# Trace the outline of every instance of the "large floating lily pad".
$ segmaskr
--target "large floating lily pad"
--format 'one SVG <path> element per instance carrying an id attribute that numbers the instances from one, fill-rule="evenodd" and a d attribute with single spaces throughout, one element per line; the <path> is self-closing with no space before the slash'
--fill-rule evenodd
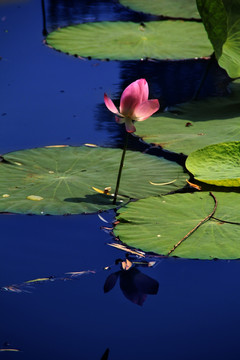
<path id="1" fill-rule="evenodd" d="M 181 59 L 207 56 L 212 53 L 212 47 L 207 37 L 206 31 L 201 23 L 177 21 L 154 21 L 141 24 L 130 22 L 106 22 L 86 23 L 59 29 L 49 34 L 46 39 L 48 45 L 56 49 L 72 55 L 77 55 L 83 57 L 91 57 L 100 59 L 121 60 L 138 60 L 144 58 L 167 59 Z"/>
<path id="2" fill-rule="evenodd" d="M 212 42 L 219 65 L 227 71 L 230 77 L 235 78 L 240 76 L 240 59 L 239 55 L 240 51 L 240 28 L 239 24 L 240 14 L 240 0 L 197 0 L 197 5 L 210 40 Z"/>
<path id="3" fill-rule="evenodd" d="M 206 183 L 215 185 L 219 186 L 236 187 L 240 187 L 240 141 L 236 142 L 229 142 L 212 145 L 206 147 L 198 150 L 190 154 L 186 162 L 186 166 L 189 171 L 194 175 L 195 179 Z"/>
<path id="4" fill-rule="evenodd" d="M 120 240 L 128 245 L 142 250 L 146 252 L 153 252 L 162 255 L 167 255 L 180 240 L 181 240 L 204 219 L 213 211 L 215 204 L 213 198 L 207 193 L 200 193 L 191 194 L 177 194 L 158 197 L 152 197 L 128 204 L 127 206 L 119 210 L 120 213 L 117 219 L 120 223 L 115 228 L 114 233 Z M 240 193 L 215 193 L 218 205 L 214 216 L 220 219 L 219 221 L 211 219 L 204 223 L 178 246 L 169 256 L 177 256 L 185 258 L 197 259 L 235 259 L 240 258 L 240 226 L 236 224 L 225 223 L 221 220 L 236 222 L 240 223 Z"/>
<path id="5" fill-rule="evenodd" d="M 140 136 L 145 141 L 149 143 L 153 143 L 173 152 L 180 152 L 186 154 L 190 153 L 205 146 L 216 143 L 230 141 L 236 141 L 240 139 L 240 82 L 235 82 L 232 94 L 227 97 L 211 98 L 204 100 L 191 102 L 175 107 L 174 111 L 164 113 L 160 116 L 153 116 L 145 121 L 137 123 L 137 127 L 136 135 Z"/>
<path id="6" fill-rule="evenodd" d="M 200 18 L 200 16 L 196 4 L 196 0 L 153 0 L 149 1 L 143 0 L 118 0 L 121 4 L 133 10 L 150 14 L 155 15 L 159 15 L 171 17 L 182 18 Z"/>
<path id="7" fill-rule="evenodd" d="M 50 147 L 48 148 L 39 148 L 14 152 L 4 155 L 4 160 L 0 164 L 0 212 L 43 214 L 73 214 L 95 212 L 113 208 L 111 196 L 101 194 L 93 190 L 92 187 L 102 190 L 110 186 L 114 192 L 118 169 L 122 151 L 118 149 L 78 147 Z M 128 201 L 128 197 L 135 198 L 140 198 L 170 191 L 182 187 L 185 183 L 186 176 L 179 165 L 153 156 L 137 152 L 127 151 L 119 193 L 127 197 L 120 198 L 124 201 Z M 151 186 L 150 181 L 159 183 L 172 182 L 164 186 Z"/>

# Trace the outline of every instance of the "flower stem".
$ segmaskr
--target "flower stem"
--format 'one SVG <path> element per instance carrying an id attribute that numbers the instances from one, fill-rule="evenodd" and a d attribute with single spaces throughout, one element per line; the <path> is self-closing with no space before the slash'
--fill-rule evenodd
<path id="1" fill-rule="evenodd" d="M 120 182 L 122 170 L 124 162 L 125 156 L 126 151 L 128 142 L 129 133 L 126 130 L 125 136 L 125 140 L 122 155 L 120 164 L 118 174 L 116 186 L 114 196 L 113 203 L 115 206 L 116 202 L 118 193 Z"/>

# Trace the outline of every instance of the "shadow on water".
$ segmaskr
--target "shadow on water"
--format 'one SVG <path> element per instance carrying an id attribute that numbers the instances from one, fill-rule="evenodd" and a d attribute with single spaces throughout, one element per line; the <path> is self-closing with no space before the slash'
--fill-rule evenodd
<path id="1" fill-rule="evenodd" d="M 107 360 L 109 356 L 109 349 L 108 347 L 101 358 L 101 360 Z"/>
<path id="2" fill-rule="evenodd" d="M 87 22 L 108 21 L 127 21 L 140 22 L 145 21 L 156 20 L 158 17 L 151 15 L 136 12 L 121 5 L 118 1 L 86 0 L 50 0 L 46 3 L 48 4 L 47 9 L 48 16 L 47 17 L 48 30 L 53 29 L 59 26 L 64 26 L 72 24 Z M 44 5 L 43 8 L 44 11 Z"/>
<path id="3" fill-rule="evenodd" d="M 120 68 L 121 86 L 121 91 L 130 83 L 139 78 L 146 78 L 149 84 L 150 90 L 150 98 L 157 98 L 160 102 L 162 111 L 169 106 L 185 102 L 195 99 L 205 98 L 209 96 L 223 96 L 227 94 L 227 86 L 230 80 L 224 69 L 219 67 L 217 61 L 213 58 L 207 59 L 198 59 L 178 60 L 166 61 L 168 60 L 130 61 L 121 62 Z M 201 82 L 204 77 L 204 83 Z"/>

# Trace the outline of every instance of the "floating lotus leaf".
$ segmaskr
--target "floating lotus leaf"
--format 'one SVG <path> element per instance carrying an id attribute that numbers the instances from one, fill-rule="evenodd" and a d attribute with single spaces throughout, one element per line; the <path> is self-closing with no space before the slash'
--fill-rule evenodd
<path id="1" fill-rule="evenodd" d="M 72 55 L 77 55 L 83 57 L 91 57 L 99 59 L 122 60 L 138 60 L 144 58 L 167 59 L 181 59 L 208 56 L 213 51 L 202 23 L 175 21 L 155 21 L 142 24 L 131 22 L 101 22 L 80 24 L 59 29 L 49 34 L 46 39 L 47 44 L 56 49 Z"/>
<path id="2" fill-rule="evenodd" d="M 167 255 L 180 240 L 181 240 L 204 219 L 213 211 L 215 204 L 212 196 L 205 192 L 199 192 L 192 194 L 178 194 L 146 198 L 130 204 L 118 211 L 120 215 L 116 218 L 120 223 L 115 227 L 114 234 L 119 237 L 122 242 L 146 252 L 153 252 L 162 255 Z M 175 256 L 193 259 L 235 259 L 240 258 L 240 243 L 239 239 L 240 235 L 240 193 L 220 193 L 216 192 L 215 195 L 217 202 L 217 209 L 214 216 L 220 220 L 210 219 L 201 225 L 172 252 L 169 256 Z M 222 220 L 226 221 L 237 222 L 238 224 L 225 223 Z"/>
<path id="3" fill-rule="evenodd" d="M 153 0 L 149 1 L 143 0 L 118 0 L 121 4 L 133 10 L 150 14 L 155 15 L 159 15 L 171 17 L 182 18 L 200 18 L 198 10 L 196 4 L 196 0 Z"/>
<path id="4" fill-rule="evenodd" d="M 236 141 L 240 139 L 240 83 L 236 82 L 233 87 L 233 92 L 227 97 L 211 98 L 204 100 L 191 102 L 175 107 L 174 112 L 168 112 L 164 113 L 160 116 L 154 116 L 143 122 L 138 122 L 136 134 L 148 143 L 153 143 L 173 152 L 180 152 L 185 154 L 189 154 L 193 151 L 215 143 L 231 141 Z"/>
<path id="5" fill-rule="evenodd" d="M 240 27 L 239 23 L 240 15 L 240 0 L 197 0 L 197 5 L 210 40 L 212 42 L 219 65 L 225 69 L 230 77 L 235 78 L 240 76 L 240 59 L 239 55 L 240 51 Z"/>
<path id="6" fill-rule="evenodd" d="M 110 186 L 114 192 L 118 169 L 122 151 L 118 149 L 78 147 L 51 147 L 47 148 L 39 148 L 14 152 L 4 155 L 4 160 L 0 164 L 0 211 L 5 212 L 62 215 L 60 214 L 68 214 L 88 213 L 113 208 L 111 196 L 98 193 L 92 187 L 102 190 Z M 140 198 L 170 191 L 182 187 L 185 183 L 186 176 L 179 165 L 153 156 L 137 152 L 127 151 L 119 193 L 126 196 L 121 198 L 123 202 L 128 200 L 128 197 Z M 149 182 L 172 182 L 164 186 L 152 186 Z"/>
<path id="7" fill-rule="evenodd" d="M 206 183 L 215 185 L 219 186 L 234 187 L 240 187 L 240 141 L 236 142 L 229 142 L 212 145 L 206 147 L 198 150 L 190 154 L 187 159 L 186 164 L 187 169 L 194 175 L 195 179 Z"/>

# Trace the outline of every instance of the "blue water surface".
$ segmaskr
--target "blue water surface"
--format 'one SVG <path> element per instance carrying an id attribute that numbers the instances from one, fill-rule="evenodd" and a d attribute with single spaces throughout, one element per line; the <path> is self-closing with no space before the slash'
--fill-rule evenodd
<path id="1" fill-rule="evenodd" d="M 138 267 L 139 271 L 158 282 L 159 287 L 156 295 L 148 295 L 142 306 L 134 304 L 119 287 L 120 277 L 111 291 L 104 293 L 104 284 L 109 275 L 120 270 L 120 265 L 114 265 L 117 259 L 125 260 L 125 253 L 108 245 L 112 240 L 112 236 L 100 228 L 110 226 L 114 216 L 114 211 L 102 215 L 110 224 L 103 222 L 97 215 L 61 216 L 42 216 L 0 215 L 1 238 L 0 243 L 0 287 L 14 286 L 20 292 L 0 291 L 0 349 L 19 348 L 20 352 L 0 352 L 1 359 L 41 360 L 100 360 L 105 352 L 109 348 L 109 360 L 136 359 L 188 360 L 213 359 L 239 359 L 239 305 L 240 297 L 238 273 L 240 266 L 239 261 L 207 261 L 176 259 L 162 259 L 152 268 Z M 106 110 L 103 101 L 104 91 L 117 100 L 125 85 L 141 77 L 146 77 L 150 85 L 151 95 L 160 99 L 162 107 L 190 100 L 197 91 L 207 60 L 179 62 L 113 62 L 93 60 L 81 60 L 55 51 L 44 45 L 42 5 L 40 0 L 0 4 L 1 75 L 0 88 L 0 118 L 1 122 L 0 141 L 0 154 L 21 149 L 58 144 L 78 145 L 89 143 L 107 146 L 118 146 L 122 135 L 111 114 Z M 47 31 L 72 23 L 107 20 L 119 20 L 146 21 L 146 16 L 129 11 L 115 1 L 57 1 L 49 0 L 45 2 Z M 224 92 L 219 79 L 225 74 L 215 68 L 208 76 L 208 82 L 201 88 L 200 97 Z M 29 280 L 47 277 L 51 280 L 29 285 L 20 285 Z M 73 278 L 67 272 L 91 271 Z M 130 279 L 125 279 L 125 286 Z"/>

